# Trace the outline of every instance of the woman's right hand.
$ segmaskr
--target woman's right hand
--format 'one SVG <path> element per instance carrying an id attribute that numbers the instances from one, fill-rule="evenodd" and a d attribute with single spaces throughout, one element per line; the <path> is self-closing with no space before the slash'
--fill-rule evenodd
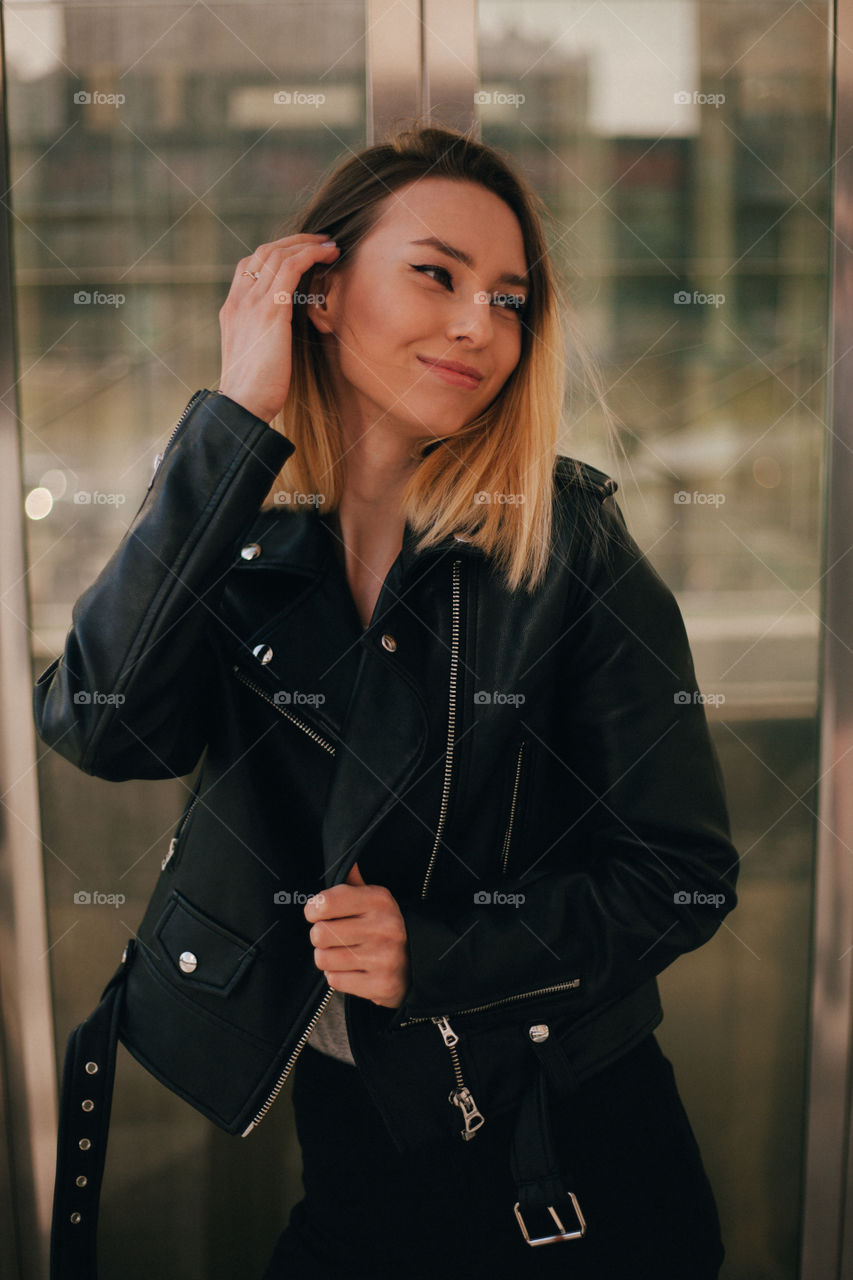
<path id="1" fill-rule="evenodd" d="M 228 295 L 219 313 L 222 351 L 222 369 L 218 390 L 268 423 L 284 405 L 290 384 L 292 335 L 293 295 L 302 276 L 316 263 L 333 263 L 339 251 L 336 246 L 323 246 L 324 234 L 301 233 L 259 246 L 252 254 L 238 262 Z M 243 272 L 260 272 L 257 281 Z"/>

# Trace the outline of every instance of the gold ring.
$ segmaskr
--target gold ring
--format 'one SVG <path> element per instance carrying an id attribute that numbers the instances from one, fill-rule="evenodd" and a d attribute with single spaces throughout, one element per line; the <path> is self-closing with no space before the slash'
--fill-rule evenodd
<path id="1" fill-rule="evenodd" d="M 245 270 L 242 272 L 242 276 L 248 276 L 257 281 L 259 277 L 259 271 L 251 271 Z"/>

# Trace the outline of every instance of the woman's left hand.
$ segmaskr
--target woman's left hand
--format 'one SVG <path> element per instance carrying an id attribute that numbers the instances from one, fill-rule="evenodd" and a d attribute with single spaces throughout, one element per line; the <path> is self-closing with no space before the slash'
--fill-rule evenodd
<path id="1" fill-rule="evenodd" d="M 409 961 L 405 923 L 396 901 L 390 891 L 381 885 L 366 885 L 355 863 L 344 882 L 309 899 L 304 908 L 305 918 L 313 924 L 308 936 L 314 948 L 315 963 L 335 990 L 363 997 L 381 1006 L 397 1008 L 401 1005 L 409 984 Z"/>

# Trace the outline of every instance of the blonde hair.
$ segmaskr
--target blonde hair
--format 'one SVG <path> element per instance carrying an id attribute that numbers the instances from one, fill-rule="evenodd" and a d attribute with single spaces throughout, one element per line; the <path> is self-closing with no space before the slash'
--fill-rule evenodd
<path id="1" fill-rule="evenodd" d="M 340 251 L 336 264 L 346 262 L 379 217 L 382 203 L 397 188 L 427 175 L 477 183 L 500 197 L 516 215 L 521 229 L 529 278 L 528 300 L 522 316 L 521 358 L 497 397 L 481 415 L 447 438 L 426 437 L 415 444 L 414 457 L 420 459 L 401 496 L 401 512 L 417 536 L 416 554 L 457 532 L 492 558 L 509 591 L 534 590 L 545 575 L 551 551 L 555 459 L 567 385 L 566 334 L 561 315 L 569 310 L 549 260 L 541 216 L 548 213 L 540 198 L 500 152 L 452 128 L 418 122 L 382 143 L 363 150 L 337 165 L 295 220 L 290 234 L 320 231 L 337 241 Z M 297 511 L 308 496 L 328 513 L 336 510 L 343 489 L 341 424 L 327 372 L 322 341 L 303 307 L 294 307 L 291 382 L 286 403 L 270 424 L 294 442 L 295 450 L 278 475 L 264 504 Z M 300 281 L 300 291 L 318 269 L 314 267 Z M 572 458 L 569 463 L 580 479 L 580 465 Z"/>

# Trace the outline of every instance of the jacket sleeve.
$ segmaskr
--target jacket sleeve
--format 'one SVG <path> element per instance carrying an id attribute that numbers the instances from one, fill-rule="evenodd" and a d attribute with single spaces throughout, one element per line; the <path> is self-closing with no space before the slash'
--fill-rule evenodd
<path id="1" fill-rule="evenodd" d="M 240 535 L 255 519 L 277 473 L 295 447 L 286 437 L 221 393 L 197 391 L 181 417 L 133 521 L 99 576 L 75 603 L 64 651 L 40 676 L 34 690 L 35 725 L 41 738 L 83 771 L 110 780 L 181 776 L 193 770 L 206 743 L 208 719 L 213 709 L 214 652 L 209 640 L 214 601 Z"/>
<path id="2" fill-rule="evenodd" d="M 567 983 L 578 1015 L 630 991 L 656 975 L 681 954 L 707 942 L 736 903 L 737 852 L 731 842 L 724 784 L 697 684 L 685 626 L 676 599 L 631 538 L 615 500 L 608 496 L 598 507 L 607 549 L 588 552 L 584 567 L 571 569 L 559 664 L 554 739 L 536 743 L 553 767 L 548 771 L 566 809 L 562 836 L 526 875 L 494 884 L 508 896 L 499 903 L 455 908 L 420 900 L 401 905 L 408 935 L 412 982 L 391 1029 L 412 1018 L 473 1010 L 493 1002 Z"/>

